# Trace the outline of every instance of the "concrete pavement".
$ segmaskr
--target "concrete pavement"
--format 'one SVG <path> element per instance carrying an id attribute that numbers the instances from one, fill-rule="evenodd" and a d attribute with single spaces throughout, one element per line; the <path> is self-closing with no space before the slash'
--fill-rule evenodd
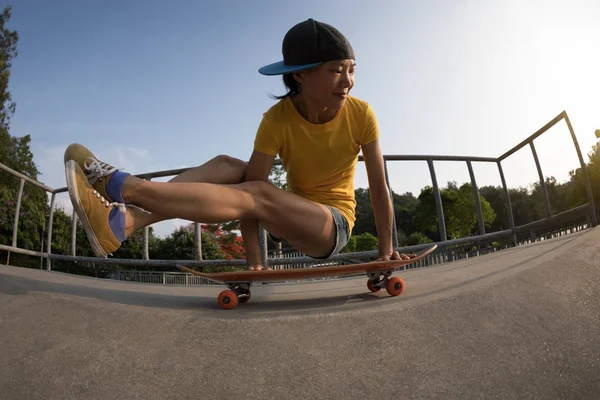
<path id="1" fill-rule="evenodd" d="M 229 399 L 233 398 L 266 399 L 457 399 L 596 398 L 600 392 L 600 257 L 600 232 L 597 228 L 555 239 L 443 265 L 397 273 L 406 280 L 405 293 L 393 299 L 384 292 L 369 294 L 364 278 L 253 287 L 251 301 L 229 311 L 221 310 L 215 300 L 222 287 L 163 286 L 108 281 L 43 271 L 0 266 L 0 395 L 3 399 Z"/>

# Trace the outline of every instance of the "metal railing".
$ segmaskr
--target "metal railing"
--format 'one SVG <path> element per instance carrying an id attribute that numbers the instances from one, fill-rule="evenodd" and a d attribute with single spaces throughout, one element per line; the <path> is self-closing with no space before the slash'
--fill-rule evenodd
<path id="1" fill-rule="evenodd" d="M 429 169 L 435 202 L 440 234 L 440 241 L 436 242 L 440 251 L 449 247 L 509 238 L 513 245 L 518 245 L 517 233 L 529 232 L 533 238 L 533 232 L 560 230 L 557 226 L 563 226 L 563 231 L 598 225 L 590 181 L 578 142 L 567 114 L 564 110 L 539 130 L 498 158 L 436 155 L 384 155 L 385 173 L 391 197 L 392 193 L 388 173 L 387 162 L 398 161 L 426 161 Z M 148 226 L 144 231 L 144 242 L 142 259 L 104 258 L 76 256 L 76 239 L 77 217 L 74 212 L 72 218 L 71 255 L 52 254 L 52 232 L 56 195 L 68 191 L 66 187 L 54 189 L 36 181 L 0 163 L 0 169 L 20 179 L 13 229 L 12 246 L 0 245 L 0 249 L 9 252 L 7 265 L 10 259 L 10 252 L 39 257 L 46 260 L 46 269 L 51 271 L 51 260 L 59 260 L 153 267 L 174 267 L 178 264 L 185 264 L 189 266 L 227 266 L 244 265 L 246 260 L 202 260 L 200 223 L 195 223 L 195 260 L 150 260 L 148 252 Z M 584 178 L 587 197 L 587 203 L 555 215 L 551 213 L 550 203 L 544 177 L 534 144 L 535 139 L 563 120 L 566 122 L 578 156 Z M 478 220 L 479 235 L 449 240 L 447 236 L 442 200 L 437 181 L 435 166 L 435 161 L 448 161 L 465 162 L 469 172 Z M 515 227 L 511 201 L 501 162 L 528 144 L 531 148 L 533 158 L 535 162 L 545 203 L 545 218 Z M 17 230 L 24 183 L 31 184 L 51 194 L 49 217 L 47 223 L 46 251 L 36 251 L 24 249 L 17 246 Z M 498 232 L 486 233 L 482 209 L 477 184 L 473 170 L 472 162 L 496 163 L 498 169 L 508 209 L 510 228 Z M 290 257 L 268 257 L 266 232 L 261 229 L 261 248 L 264 265 L 291 266 L 311 264 L 322 262 L 306 256 Z M 326 263 L 353 262 L 377 257 L 377 251 L 367 251 L 339 254 L 327 259 Z M 135 175 L 141 178 L 148 179 L 178 175 L 190 168 L 182 168 Z M 394 216 L 393 239 L 394 247 L 403 252 L 417 252 L 430 244 L 398 247 L 397 229 Z M 573 223 L 582 217 L 586 219 L 586 223 Z M 281 164 L 280 160 L 275 160 L 275 165 Z M 359 161 L 364 161 L 363 157 L 359 155 Z"/>

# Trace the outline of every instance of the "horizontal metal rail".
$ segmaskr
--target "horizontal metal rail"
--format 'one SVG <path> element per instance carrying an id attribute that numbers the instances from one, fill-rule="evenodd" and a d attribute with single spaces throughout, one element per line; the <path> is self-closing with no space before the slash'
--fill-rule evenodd
<path id="1" fill-rule="evenodd" d="M 38 187 L 46 191 L 51 193 L 54 192 L 54 189 L 35 180 L 21 173 L 16 171 L 5 165 L 1 163 L 0 164 L 0 170 L 3 170 L 16 177 L 25 181 L 26 182 Z"/>
<path id="2" fill-rule="evenodd" d="M 522 148 L 526 146 L 535 139 L 544 133 L 563 119 L 567 117 L 566 111 L 563 111 L 541 128 L 524 140 L 514 147 L 503 154 L 499 158 L 498 156 L 498 161 L 502 161 Z"/>

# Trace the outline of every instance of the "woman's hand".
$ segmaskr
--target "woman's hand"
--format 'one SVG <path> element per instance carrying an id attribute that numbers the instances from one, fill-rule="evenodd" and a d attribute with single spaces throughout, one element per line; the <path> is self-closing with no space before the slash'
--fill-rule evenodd
<path id="1" fill-rule="evenodd" d="M 248 266 L 248 270 L 253 271 L 269 270 L 272 268 L 268 267 L 270 266 L 264 267 L 263 266 L 259 264 L 257 265 L 250 265 Z"/>
<path id="2" fill-rule="evenodd" d="M 403 253 L 398 253 L 397 251 L 393 251 L 391 255 L 387 254 L 380 254 L 379 258 L 376 260 L 379 261 L 402 260 L 409 260 L 416 257 L 416 254 L 412 253 L 407 254 Z"/>

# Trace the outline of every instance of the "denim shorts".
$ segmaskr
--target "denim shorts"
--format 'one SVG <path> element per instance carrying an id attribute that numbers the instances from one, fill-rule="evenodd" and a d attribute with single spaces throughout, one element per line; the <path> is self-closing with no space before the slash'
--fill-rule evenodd
<path id="1" fill-rule="evenodd" d="M 347 244 L 349 240 L 350 234 L 349 229 L 349 225 L 346 219 L 337 208 L 331 206 L 327 206 L 331 211 L 336 229 L 336 236 L 335 243 L 334 247 L 328 255 L 321 257 L 311 257 L 317 259 L 325 259 L 330 257 L 340 252 Z"/>
<path id="2" fill-rule="evenodd" d="M 330 206 L 326 206 L 331 211 L 336 230 L 336 235 L 335 244 L 330 253 L 322 257 L 318 257 L 310 256 L 311 258 L 320 259 L 326 259 L 338 253 L 347 245 L 350 236 L 349 225 L 346 219 L 337 208 Z M 273 241 L 280 242 L 280 240 L 269 233 L 269 235 Z"/>

